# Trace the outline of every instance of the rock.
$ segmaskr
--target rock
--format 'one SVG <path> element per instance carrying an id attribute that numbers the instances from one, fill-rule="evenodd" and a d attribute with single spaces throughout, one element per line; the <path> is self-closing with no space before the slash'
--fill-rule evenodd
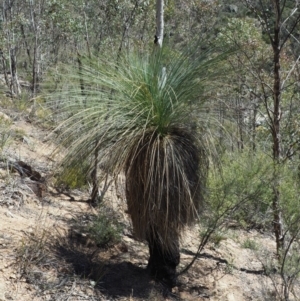
<path id="1" fill-rule="evenodd" d="M 31 143 L 30 139 L 28 137 L 24 136 L 22 138 L 23 142 L 27 144 L 28 145 L 32 144 Z"/>
<path id="2" fill-rule="evenodd" d="M 227 10 L 231 13 L 237 13 L 238 11 L 238 7 L 235 5 L 231 4 L 227 6 Z"/>
<path id="3" fill-rule="evenodd" d="M 13 298 L 11 294 L 7 293 L 5 293 L 5 299 L 6 301 L 9 300 L 13 300 Z"/>
<path id="4" fill-rule="evenodd" d="M 185 301 L 191 300 L 195 300 L 195 297 L 190 295 L 188 292 L 180 292 L 179 295 L 182 300 L 187 300 Z"/>
<path id="5" fill-rule="evenodd" d="M 14 215 L 8 210 L 9 211 L 5 211 L 7 212 L 5 213 L 7 217 L 15 218 L 14 217 Z"/>
<path id="6" fill-rule="evenodd" d="M 126 242 L 122 242 L 118 244 L 117 243 L 116 247 L 119 251 L 123 253 L 127 253 L 128 252 L 128 248 L 126 244 L 124 243 Z"/>
<path id="7" fill-rule="evenodd" d="M 0 280 L 0 301 L 6 301 L 5 295 L 6 287 L 5 283 L 1 282 L 3 280 Z"/>
<path id="8" fill-rule="evenodd" d="M 0 112 L 0 121 L 1 119 L 7 122 L 12 122 L 11 118 L 9 116 L 2 112 Z"/>
<path id="9" fill-rule="evenodd" d="M 227 296 L 227 300 L 230 301 L 235 301 L 242 300 L 240 298 L 242 297 L 239 295 L 236 296 L 234 293 L 229 293 Z"/>

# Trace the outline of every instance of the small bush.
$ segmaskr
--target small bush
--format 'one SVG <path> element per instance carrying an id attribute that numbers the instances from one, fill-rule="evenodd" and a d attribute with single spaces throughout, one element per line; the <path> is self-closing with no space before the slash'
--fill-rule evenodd
<path id="1" fill-rule="evenodd" d="M 115 218 L 106 215 L 105 213 L 101 212 L 97 217 L 92 223 L 88 229 L 88 233 L 89 232 L 91 236 L 99 247 L 106 247 L 113 244 L 118 243 L 121 239 L 122 227 Z"/>
<path id="2" fill-rule="evenodd" d="M 50 266 L 55 266 L 56 259 L 52 251 L 51 253 L 51 243 L 54 241 L 52 236 L 49 231 L 37 229 L 36 228 L 32 235 L 24 238 L 21 242 L 21 244 L 17 250 L 16 263 L 19 272 L 19 276 L 25 278 L 27 283 L 33 284 L 43 290 L 47 289 L 51 284 L 47 278 L 47 274 L 43 268 L 46 264 L 50 269 Z"/>
<path id="3" fill-rule="evenodd" d="M 210 242 L 212 242 L 213 243 L 215 247 L 219 247 L 221 242 L 224 240 L 228 239 L 227 238 L 224 233 L 223 233 L 220 231 L 217 230 L 213 233 L 212 234 L 210 238 Z"/>
<path id="4" fill-rule="evenodd" d="M 10 120 L 6 120 L 5 118 L 0 115 L 0 152 L 2 152 L 4 148 L 8 146 L 12 139 L 13 133 L 14 132 L 11 128 L 12 123 Z"/>
<path id="5" fill-rule="evenodd" d="M 81 165 L 77 164 L 76 166 L 71 166 L 63 167 L 61 173 L 56 176 L 56 185 L 61 186 L 65 186 L 71 189 L 80 188 L 81 188 L 85 187 L 88 183 L 88 176 L 87 178 L 89 166 L 88 167 L 87 163 L 83 162 Z"/>
<path id="6" fill-rule="evenodd" d="M 225 154 L 221 161 L 221 169 L 216 172 L 210 171 L 208 183 L 208 197 L 210 210 L 221 216 L 224 211 L 241 226 L 245 228 L 263 228 L 270 227 L 272 219 L 271 208 L 272 194 L 271 179 L 272 173 L 270 170 L 271 163 L 269 157 L 261 153 L 253 153 L 245 151 L 243 153 Z"/>
<path id="7" fill-rule="evenodd" d="M 248 249 L 254 250 L 258 250 L 259 248 L 258 244 L 253 240 L 251 239 L 247 239 L 242 243 L 242 247 Z"/>
<path id="8" fill-rule="evenodd" d="M 14 128 L 12 127 L 13 123 L 6 115 L 0 112 L 0 154 L 14 141 L 19 140 L 23 140 L 26 136 L 26 134 L 24 130 L 18 128 Z"/>

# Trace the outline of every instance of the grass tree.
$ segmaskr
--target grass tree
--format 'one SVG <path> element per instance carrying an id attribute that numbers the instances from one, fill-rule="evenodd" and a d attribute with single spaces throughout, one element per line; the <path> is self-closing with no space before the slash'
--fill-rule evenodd
<path id="1" fill-rule="evenodd" d="M 201 51 L 198 46 L 192 53 L 191 50 L 178 53 L 161 49 L 146 57 L 131 55 L 120 59 L 118 63 L 97 59 L 89 60 L 83 64 L 81 73 L 70 71 L 61 84 L 60 99 L 52 103 L 63 120 L 56 130 L 58 142 L 68 149 L 63 161 L 64 168 L 78 166 L 92 157 L 95 149 L 99 150 L 99 167 L 114 175 L 122 173 L 126 175 L 126 196 L 128 208 L 136 238 L 148 241 L 150 254 L 148 269 L 155 278 L 163 282 L 170 288 L 176 279 L 176 267 L 179 263 L 179 240 L 182 230 L 197 219 L 203 197 L 208 165 L 208 155 L 205 149 L 207 113 L 205 106 L 212 90 L 214 81 L 220 74 L 219 64 L 226 55 L 218 55 L 213 51 Z M 83 77 L 85 84 L 84 96 L 80 90 L 80 81 Z M 94 161 L 90 160 L 92 169 Z"/>

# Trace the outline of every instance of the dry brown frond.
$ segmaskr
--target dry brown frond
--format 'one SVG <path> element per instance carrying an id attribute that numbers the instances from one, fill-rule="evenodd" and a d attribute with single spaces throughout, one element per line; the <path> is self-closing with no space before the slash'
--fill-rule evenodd
<path id="1" fill-rule="evenodd" d="M 140 239 L 147 239 L 151 238 L 160 241 L 161 245 L 168 251 L 176 247 L 176 240 L 184 226 L 193 222 L 197 216 L 201 203 L 207 165 L 206 156 L 202 156 L 201 146 L 195 137 L 190 133 L 189 129 L 176 127 L 178 128 L 171 128 L 166 135 L 162 135 L 153 130 L 149 130 L 136 139 L 135 143 L 128 158 L 126 168 L 126 194 L 128 202 L 128 210 L 131 216 L 135 235 Z"/>

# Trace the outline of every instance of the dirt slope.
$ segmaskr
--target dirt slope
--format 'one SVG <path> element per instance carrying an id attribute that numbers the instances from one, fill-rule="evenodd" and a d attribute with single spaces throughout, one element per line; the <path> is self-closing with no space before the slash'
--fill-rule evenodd
<path id="1" fill-rule="evenodd" d="M 222 241 L 217 245 L 211 243 L 204 251 L 189 271 L 180 277 L 178 287 L 173 288 L 173 294 L 163 298 L 164 288 L 150 279 L 145 271 L 148 254 L 146 245 L 132 239 L 128 218 L 124 212 L 126 208 L 125 200 L 116 197 L 113 186 L 106 196 L 106 204 L 126 226 L 121 243 L 106 249 L 98 248 L 85 234 L 80 232 L 80 226 L 87 224 L 97 211 L 86 202 L 88 198 L 87 191 L 59 191 L 51 184 L 55 166 L 50 154 L 54 147 L 46 141 L 47 132 L 17 114 L 11 116 L 5 112 L 13 124 L 12 128 L 21 134 L 3 149 L 0 170 L 0 300 L 10 300 L 139 300 L 208 300 L 215 301 L 272 300 L 273 287 L 269 278 L 263 275 L 261 260 L 266 249 L 270 255 L 275 248 L 272 237 L 254 232 L 247 232 L 239 230 L 231 230 L 224 233 Z M 197 250 L 198 229 L 189 229 L 185 234 L 182 248 L 180 269 L 190 262 Z M 47 181 L 35 181 L 11 168 L 12 163 L 23 161 Z M 243 243 L 250 240 L 256 242 L 257 250 L 242 247 Z"/>

